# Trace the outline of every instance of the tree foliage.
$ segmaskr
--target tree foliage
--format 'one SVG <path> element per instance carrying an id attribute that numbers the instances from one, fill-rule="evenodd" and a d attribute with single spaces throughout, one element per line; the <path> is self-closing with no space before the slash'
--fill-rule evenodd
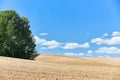
<path id="1" fill-rule="evenodd" d="M 33 36 L 32 37 L 31 32 L 29 28 L 30 28 L 29 21 L 26 17 L 21 17 L 15 12 L 17 11 L 11 10 L 7 10 L 5 11 L 0 11 L 0 55 L 2 56 L 6 56 L 20 58 L 29 59 L 33 59 L 33 56 L 34 58 L 36 54 L 34 54 L 35 52 L 35 44 Z"/>

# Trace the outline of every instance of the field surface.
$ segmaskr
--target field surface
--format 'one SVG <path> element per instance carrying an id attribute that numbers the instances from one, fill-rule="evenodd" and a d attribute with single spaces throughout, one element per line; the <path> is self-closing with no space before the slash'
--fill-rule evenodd
<path id="1" fill-rule="evenodd" d="M 55 55 L 47 55 L 43 54 L 45 55 L 39 55 L 34 61 L 32 60 L 28 60 L 20 59 L 5 57 L 0 57 L 0 80 L 120 80 L 120 58 L 75 58 L 63 56 Z"/>

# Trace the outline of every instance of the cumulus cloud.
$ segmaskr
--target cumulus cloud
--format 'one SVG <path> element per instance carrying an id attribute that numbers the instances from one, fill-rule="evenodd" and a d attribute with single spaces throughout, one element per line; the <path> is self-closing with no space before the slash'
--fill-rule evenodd
<path id="1" fill-rule="evenodd" d="M 94 38 L 96 39 L 92 39 L 91 42 L 94 43 L 98 44 L 99 45 L 105 43 L 105 40 L 101 38 Z"/>
<path id="2" fill-rule="evenodd" d="M 49 34 L 47 33 L 40 33 L 41 36 L 45 36 Z"/>
<path id="3" fill-rule="evenodd" d="M 35 42 L 35 44 L 40 44 L 46 41 L 45 39 L 42 39 L 37 36 L 34 36 Z"/>
<path id="4" fill-rule="evenodd" d="M 61 48 L 65 49 L 69 49 L 82 48 L 86 48 L 90 47 L 88 42 L 82 44 L 74 43 L 70 42 L 72 43 L 67 43 Z"/>
<path id="5" fill-rule="evenodd" d="M 79 44 L 77 43 L 66 43 L 64 47 L 63 45 L 63 49 L 74 49 L 79 47 Z"/>
<path id="6" fill-rule="evenodd" d="M 36 44 L 40 44 L 42 46 L 41 49 L 53 49 L 58 48 L 67 49 L 71 49 L 82 48 L 86 48 L 90 47 L 88 42 L 82 44 L 74 43 L 76 42 L 72 43 L 63 43 L 53 40 L 47 41 L 49 40 L 39 38 L 38 36 L 34 36 L 35 42 Z"/>
<path id="7" fill-rule="evenodd" d="M 110 38 L 96 38 L 91 40 L 92 43 L 96 43 L 98 45 L 105 44 L 109 45 L 113 45 L 120 44 L 120 32 L 115 31 L 115 32 L 112 33 L 112 37 Z M 108 34 L 103 34 L 106 35 Z"/>
<path id="8" fill-rule="evenodd" d="M 116 31 L 112 33 L 112 37 L 113 36 L 115 37 L 120 36 L 120 32 Z"/>
<path id="9" fill-rule="evenodd" d="M 47 40 L 42 43 L 41 44 L 41 45 L 46 46 L 48 47 L 46 48 L 52 49 L 57 48 L 62 44 L 54 40 L 48 41 Z"/>
<path id="10" fill-rule="evenodd" d="M 104 44 L 111 45 L 120 44 L 120 36 L 116 37 L 113 37 L 109 39 L 97 38 L 91 40 L 92 43 L 96 43 L 98 45 Z"/>
<path id="11" fill-rule="evenodd" d="M 96 51 L 94 52 L 99 53 L 120 53 L 120 49 L 119 49 L 116 47 L 102 47 L 100 48 Z"/>
<path id="12" fill-rule="evenodd" d="M 85 43 L 81 44 L 78 46 L 84 48 L 89 48 L 90 46 L 88 42 Z"/>
<path id="13" fill-rule="evenodd" d="M 35 40 L 36 45 L 37 44 L 41 44 L 39 45 L 46 46 L 41 48 L 42 49 L 52 49 L 60 47 L 61 43 L 54 40 L 49 41 L 44 39 L 39 38 L 38 36 L 34 36 Z"/>
<path id="14" fill-rule="evenodd" d="M 82 53 L 64 53 L 64 55 L 69 56 L 77 57 L 84 56 L 86 54 Z"/>

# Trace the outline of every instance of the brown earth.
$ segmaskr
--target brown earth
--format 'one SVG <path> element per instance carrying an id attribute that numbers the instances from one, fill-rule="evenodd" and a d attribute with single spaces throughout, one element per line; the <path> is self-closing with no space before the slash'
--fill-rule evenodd
<path id="1" fill-rule="evenodd" d="M 0 57 L 0 80 L 120 80 L 120 58 L 75 58 L 63 56 L 57 55 L 47 55 L 43 54 L 45 55 L 41 55 L 36 58 L 35 61 L 31 60 L 18 59 L 14 58 L 4 57 Z"/>

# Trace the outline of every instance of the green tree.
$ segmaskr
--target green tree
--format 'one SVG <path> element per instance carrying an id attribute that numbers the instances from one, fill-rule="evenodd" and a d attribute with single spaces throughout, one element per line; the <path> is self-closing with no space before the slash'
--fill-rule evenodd
<path id="1" fill-rule="evenodd" d="M 28 59 L 32 59 L 36 56 L 35 51 L 35 41 L 32 35 L 31 36 L 31 32 L 29 28 L 30 28 L 29 21 L 28 19 L 24 17 L 20 17 L 16 12 L 17 11 L 11 10 L 7 10 L 5 11 L 0 11 L 0 55 L 2 56 L 6 56 L 20 58 Z"/>

